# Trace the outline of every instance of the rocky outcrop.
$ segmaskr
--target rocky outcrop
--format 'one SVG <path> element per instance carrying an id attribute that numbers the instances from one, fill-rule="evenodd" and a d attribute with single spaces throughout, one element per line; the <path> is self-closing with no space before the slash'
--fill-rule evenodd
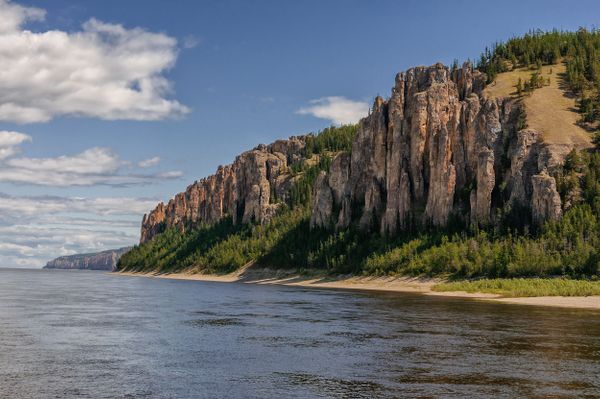
<path id="1" fill-rule="evenodd" d="M 545 221 L 551 219 L 555 220 L 562 215 L 561 200 L 560 196 L 557 191 L 555 179 L 548 175 L 545 171 L 532 177 L 532 216 L 534 223 L 540 225 Z"/>
<path id="2" fill-rule="evenodd" d="M 148 241 L 153 237 L 163 231 L 165 224 L 166 219 L 165 206 L 162 202 L 157 205 L 157 207 L 147 214 L 143 216 L 140 242 L 142 243 Z"/>
<path id="3" fill-rule="evenodd" d="M 397 75 L 389 100 L 377 97 L 368 116 L 361 120 L 350 153 L 340 153 L 335 156 L 328 171 L 318 175 L 314 187 L 310 223 L 311 227 L 342 229 L 354 223 L 364 230 L 378 230 L 385 234 L 393 234 L 408 227 L 427 225 L 444 226 L 452 219 L 483 226 L 498 223 L 498 216 L 508 209 L 528 209 L 535 223 L 560 216 L 561 204 L 552 175 L 570 148 L 545 146 L 536 130 L 519 128 L 523 110 L 520 101 L 514 98 L 487 98 L 484 91 L 486 77 L 467 63 L 453 71 L 441 64 L 413 68 Z M 266 222 L 273 216 L 287 197 L 297 177 L 289 170 L 304 159 L 305 137 L 293 137 L 257 147 L 238 156 L 232 164 L 219 167 L 215 174 L 196 182 L 165 204 L 160 204 L 143 218 L 141 242 L 146 242 L 167 228 L 176 228 L 183 232 L 202 223 L 213 223 L 230 216 L 233 223 Z"/>
<path id="4" fill-rule="evenodd" d="M 317 226 L 326 227 L 330 227 L 329 225 L 332 212 L 332 208 L 334 200 L 333 191 L 328 182 L 327 176 L 326 172 L 322 171 L 317 178 L 315 182 L 315 189 L 316 195 L 313 200 L 313 206 L 310 223 L 311 228 Z"/>
<path id="5" fill-rule="evenodd" d="M 333 162 L 328 179 L 321 175 L 315 187 L 312 226 L 345 228 L 351 221 L 352 209 L 359 209 L 355 220 L 362 229 L 380 229 L 381 233 L 392 234 L 412 223 L 445 226 L 452 215 L 468 223 L 484 225 L 497 222 L 495 209 L 513 204 L 528 208 L 537 223 L 560 214 L 561 204 L 554 179 L 547 172 L 561 156 L 541 142 L 537 131 L 518 129 L 519 114 L 523 112 L 517 99 L 509 98 L 486 98 L 483 92 L 485 76 L 467 64 L 453 73 L 440 63 L 429 67 L 416 67 L 398 75 L 389 101 L 377 96 L 369 116 L 360 121 L 349 164 L 343 161 L 347 155 L 339 155 Z"/>
<path id="6" fill-rule="evenodd" d="M 79 254 L 59 257 L 48 262 L 44 268 L 45 269 L 74 269 L 97 270 L 104 270 L 111 271 L 115 270 L 118 261 L 120 257 L 131 249 L 131 247 L 126 247 L 114 250 L 109 250 L 96 253 L 83 254 Z"/>
<path id="7" fill-rule="evenodd" d="M 470 217 L 471 223 L 475 223 L 479 222 L 483 224 L 490 221 L 490 217 L 492 194 L 495 184 L 494 157 L 494 152 L 488 149 L 484 149 L 479 153 L 476 171 L 476 188 L 470 192 L 470 206 L 471 210 Z"/>
<path id="8" fill-rule="evenodd" d="M 290 171 L 291 166 L 301 161 L 305 142 L 305 137 L 292 137 L 287 140 L 279 140 L 269 145 L 261 145 L 238 156 L 232 164 L 219 167 L 215 174 L 195 182 L 183 192 L 179 193 L 165 205 L 161 203 L 143 218 L 141 232 L 141 243 L 147 242 L 167 228 L 177 228 L 181 233 L 202 223 L 212 224 L 228 216 L 236 223 L 247 223 L 253 221 L 263 223 L 270 219 L 285 199 L 296 177 Z"/>

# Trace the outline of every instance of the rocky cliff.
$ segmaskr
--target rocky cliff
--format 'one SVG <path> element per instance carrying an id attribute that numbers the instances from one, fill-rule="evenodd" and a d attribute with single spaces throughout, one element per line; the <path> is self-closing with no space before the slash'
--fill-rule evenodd
<path id="1" fill-rule="evenodd" d="M 109 250 L 97 253 L 79 254 L 59 257 L 48 262 L 44 268 L 45 269 L 75 269 L 98 270 L 103 270 L 112 271 L 116 269 L 117 262 L 122 255 L 131 249 L 131 247 L 125 247 L 114 250 Z"/>
<path id="2" fill-rule="evenodd" d="M 234 223 L 264 222 L 271 218 L 285 198 L 295 178 L 290 170 L 291 166 L 300 162 L 305 144 L 305 137 L 292 137 L 287 140 L 279 140 L 269 145 L 261 145 L 238 156 L 232 164 L 219 167 L 215 174 L 195 182 L 184 191 L 178 194 L 166 204 L 161 203 L 142 219 L 141 243 L 148 241 L 166 228 L 176 228 L 183 232 L 202 223 L 213 223 L 227 216 L 231 216 Z"/>
<path id="3" fill-rule="evenodd" d="M 361 120 L 351 154 L 339 154 L 334 160 L 328 173 L 323 172 L 315 186 L 311 227 L 346 228 L 355 219 L 363 230 L 378 229 L 383 233 L 392 234 L 410 224 L 445 226 L 453 216 L 466 222 L 484 225 L 497 223 L 497 211 L 519 207 L 528 209 L 536 223 L 561 216 L 561 202 L 552 173 L 560 163 L 564 148 L 557 149 L 544 144 L 539 133 L 530 129 L 521 129 L 523 110 L 517 98 L 487 98 L 483 93 L 485 76 L 467 64 L 453 72 L 439 63 L 430 67 L 416 67 L 398 75 L 389 101 L 377 96 L 370 115 Z"/>
<path id="4" fill-rule="evenodd" d="M 351 153 L 340 153 L 336 155 L 328 172 L 321 172 L 314 185 L 311 227 L 342 229 L 355 222 L 364 230 L 377 230 L 390 235 L 411 225 L 445 225 L 453 216 L 467 223 L 486 225 L 498 222 L 498 214 L 512 208 L 527 209 L 535 224 L 561 215 L 561 202 L 552 173 L 561 163 L 566 148 L 557 149 L 544 144 L 540 133 L 530 129 L 522 129 L 524 110 L 517 98 L 493 98 L 484 96 L 485 76 L 467 64 L 452 71 L 441 64 L 413 68 L 396 76 L 395 85 L 388 101 L 378 96 L 369 115 L 361 120 Z M 201 223 L 213 223 L 229 215 L 234 223 L 265 222 L 275 213 L 296 178 L 289 169 L 302 160 L 306 137 L 293 137 L 267 145 L 262 145 L 238 156 L 232 164 L 219 167 L 215 174 L 196 182 L 165 204 L 161 203 L 142 219 L 141 242 L 146 242 L 165 229 L 175 227 L 182 232 Z"/>

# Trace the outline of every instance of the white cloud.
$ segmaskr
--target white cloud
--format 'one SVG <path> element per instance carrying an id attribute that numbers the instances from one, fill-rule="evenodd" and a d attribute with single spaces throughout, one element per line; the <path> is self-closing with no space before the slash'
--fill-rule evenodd
<path id="1" fill-rule="evenodd" d="M 39 21 L 45 19 L 45 11 L 41 9 L 32 7 L 24 7 L 20 5 L 11 3 L 7 1 L 2 1 L 0 4 L 0 14 L 2 17 L 0 20 L 0 33 L 14 32 L 14 31 L 19 29 L 23 22 L 28 21 Z"/>
<path id="2" fill-rule="evenodd" d="M 67 174 L 80 174 L 84 175 L 93 174 L 103 174 L 114 173 L 119 169 L 121 162 L 116 154 L 107 148 L 94 147 L 74 156 L 60 156 L 53 158 L 29 158 L 25 157 L 9 159 L 6 163 L 7 166 L 22 169 L 26 169 L 35 172 L 40 172 L 49 171 Z"/>
<path id="3" fill-rule="evenodd" d="M 161 162 L 161 158 L 158 156 L 156 156 L 151 158 L 143 160 L 138 163 L 138 166 L 142 168 L 146 168 L 154 166 Z"/>
<path id="4" fill-rule="evenodd" d="M 311 106 L 303 107 L 296 112 L 302 115 L 311 115 L 318 118 L 330 120 L 333 123 L 338 125 L 355 123 L 368 114 L 369 106 L 366 102 L 355 101 L 339 96 L 330 96 L 309 101 Z"/>
<path id="5" fill-rule="evenodd" d="M 26 141 L 31 141 L 31 136 L 22 133 L 11 131 L 0 131 L 0 160 L 2 160 L 15 155 L 20 152 L 19 145 Z"/>
<path id="6" fill-rule="evenodd" d="M 130 162 L 122 161 L 117 154 L 108 148 L 95 147 L 74 155 L 69 156 L 65 155 L 52 158 L 37 158 L 23 157 L 6 159 L 0 166 L 0 182 L 8 182 L 12 183 L 62 187 L 73 186 L 110 185 L 111 186 L 128 186 L 142 184 L 149 184 L 159 180 L 178 179 L 184 174 L 180 171 L 169 171 L 150 174 L 122 172 L 123 167 L 130 165 Z M 18 147 L 6 147 L 5 158 L 18 152 Z M 156 157 L 142 162 L 149 165 L 157 163 Z M 0 161 L 3 153 L 2 139 L 0 135 Z M 9 155 L 9 150 L 14 151 Z"/>
<path id="7" fill-rule="evenodd" d="M 31 136 L 23 133 L 11 131 L 0 131 L 0 147 L 4 148 L 5 147 L 10 147 L 17 146 L 27 141 L 31 141 Z"/>
<path id="8" fill-rule="evenodd" d="M 16 197 L 4 194 L 0 194 L 0 215 L 5 217 L 15 215 L 21 218 L 31 216 L 36 217 L 64 212 L 73 213 L 85 213 L 100 216 L 142 214 L 155 206 L 158 201 L 156 199 L 128 197 L 107 197 L 89 198 L 67 197 L 43 196 L 26 196 Z"/>
<path id="9" fill-rule="evenodd" d="M 153 33 L 140 28 L 127 29 L 121 25 L 105 23 L 92 19 L 85 23 L 80 31 L 70 32 L 55 30 L 36 32 L 25 30 L 22 26 L 28 21 L 43 19 L 45 11 L 37 8 L 24 7 L 5 0 L 0 1 L 0 120 L 19 123 L 44 122 L 58 116 L 81 116 L 112 120 L 124 119 L 137 120 L 156 120 L 183 115 L 190 111 L 187 107 L 167 97 L 172 91 L 171 83 L 164 77 L 164 73 L 175 65 L 178 51 L 176 39 L 161 33 Z"/>

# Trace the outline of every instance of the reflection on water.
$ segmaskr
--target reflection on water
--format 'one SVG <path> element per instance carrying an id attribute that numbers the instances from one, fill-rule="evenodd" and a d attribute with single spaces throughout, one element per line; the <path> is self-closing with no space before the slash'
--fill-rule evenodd
<path id="1" fill-rule="evenodd" d="M 25 398 L 67 397 L 114 398 L 330 398 L 445 397 L 600 397 L 600 312 L 519 306 L 413 295 L 310 290 L 299 288 L 178 281 L 107 275 L 99 272 L 37 271 L 0 270 L 0 397 Z"/>

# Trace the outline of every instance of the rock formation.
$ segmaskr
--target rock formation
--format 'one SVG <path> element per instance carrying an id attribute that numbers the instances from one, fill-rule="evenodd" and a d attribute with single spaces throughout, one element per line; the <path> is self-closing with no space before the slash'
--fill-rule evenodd
<path id="1" fill-rule="evenodd" d="M 556 183 L 554 178 L 549 176 L 545 171 L 532 177 L 532 215 L 534 222 L 539 224 L 549 219 L 556 219 L 560 217 L 562 213 L 561 200 L 556 188 Z"/>
<path id="2" fill-rule="evenodd" d="M 348 154 L 340 154 L 333 162 L 328 178 L 323 174 L 315 185 L 312 226 L 345 228 L 351 222 L 350 215 L 357 214 L 358 225 L 364 229 L 380 229 L 381 233 L 392 234 L 412 223 L 444 226 L 452 215 L 471 223 L 485 225 L 497 222 L 495 209 L 510 205 L 519 205 L 529 209 L 536 223 L 560 216 L 561 205 L 555 182 L 548 172 L 549 167 L 556 165 L 556 155 L 552 148 L 544 145 L 538 132 L 527 129 L 519 130 L 520 103 L 515 98 L 486 98 L 483 91 L 485 76 L 467 64 L 453 72 L 441 64 L 413 68 L 397 75 L 390 99 L 376 98 L 370 115 L 360 121 L 350 160 L 346 162 Z M 355 214 L 349 209 L 360 209 Z"/>
<path id="3" fill-rule="evenodd" d="M 48 262 L 44 268 L 45 269 L 74 269 L 97 270 L 103 270 L 112 271 L 116 269 L 117 262 L 122 255 L 130 250 L 132 247 L 125 247 L 120 249 L 103 251 L 98 253 L 80 254 L 59 257 Z"/>
<path id="4" fill-rule="evenodd" d="M 487 98 L 484 92 L 485 76 L 467 63 L 452 72 L 442 64 L 413 68 L 397 75 L 389 100 L 377 97 L 369 115 L 361 120 L 350 153 L 340 153 L 335 156 L 328 172 L 321 173 L 314 184 L 311 227 L 342 229 L 354 222 L 364 230 L 378 230 L 385 234 L 394 234 L 411 224 L 445 226 L 451 217 L 482 226 L 497 223 L 497 211 L 519 206 L 528 209 L 535 223 L 560 216 L 561 204 L 552 172 L 561 163 L 568 148 L 557 149 L 544 145 L 537 131 L 520 128 L 523 110 L 520 101 L 514 98 Z M 213 223 L 227 216 L 231 217 L 234 223 L 265 222 L 271 218 L 287 195 L 295 179 L 289 168 L 303 160 L 306 137 L 293 137 L 267 145 L 261 145 L 238 156 L 232 164 L 219 167 L 215 174 L 196 182 L 165 204 L 160 204 L 142 219 L 141 243 L 151 239 L 166 228 L 177 228 L 182 232 L 201 223 Z"/>
<path id="5" fill-rule="evenodd" d="M 211 224 L 231 215 L 234 223 L 247 223 L 253 221 L 262 223 L 268 221 L 274 214 L 285 198 L 295 178 L 289 168 L 302 160 L 302 152 L 305 146 L 305 137 L 292 137 L 287 140 L 279 140 L 269 145 L 261 145 L 238 156 L 232 164 L 225 166 L 220 166 L 215 174 L 198 181 L 187 187 L 185 191 L 178 194 L 166 204 L 161 203 L 148 214 L 144 215 L 141 231 L 141 243 L 147 242 L 166 228 L 176 228 L 183 232 L 202 223 Z"/>

